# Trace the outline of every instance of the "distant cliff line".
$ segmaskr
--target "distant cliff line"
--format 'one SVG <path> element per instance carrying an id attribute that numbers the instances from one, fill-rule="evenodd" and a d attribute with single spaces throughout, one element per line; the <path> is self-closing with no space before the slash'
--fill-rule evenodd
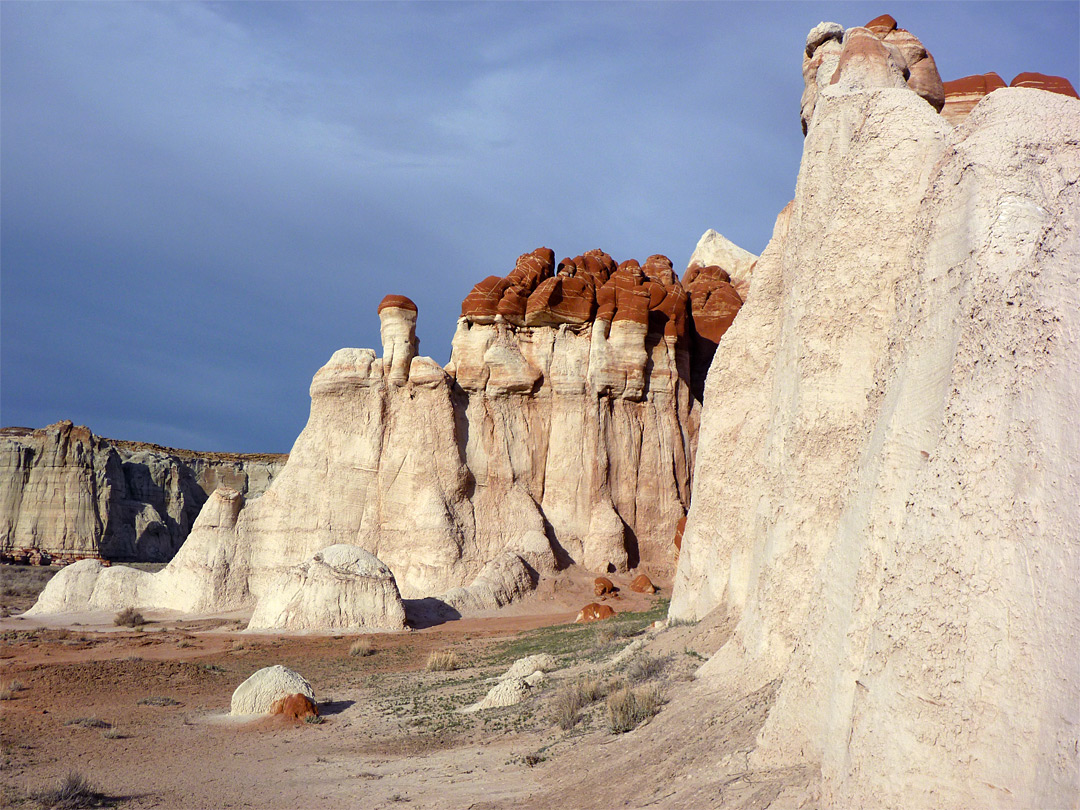
<path id="1" fill-rule="evenodd" d="M 228 486 L 252 498 L 261 495 L 288 458 L 287 454 L 250 454 L 191 451 L 135 441 L 117 440 L 97 436 L 87 427 L 62 421 L 41 429 L 0 427 L 0 561 L 40 564 L 64 564 L 87 558 L 132 561 L 168 561 L 183 543 L 208 496 L 219 486 Z"/>

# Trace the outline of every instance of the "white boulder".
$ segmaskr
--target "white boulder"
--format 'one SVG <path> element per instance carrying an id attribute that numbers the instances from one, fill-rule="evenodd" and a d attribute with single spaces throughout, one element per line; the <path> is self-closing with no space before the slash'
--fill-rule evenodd
<path id="1" fill-rule="evenodd" d="M 314 691 L 309 682 L 296 672 L 281 665 L 275 665 L 258 670 L 236 688 L 232 696 L 230 714 L 235 716 L 269 714 L 275 701 L 293 694 L 302 694 L 315 704 L 316 700 Z"/>

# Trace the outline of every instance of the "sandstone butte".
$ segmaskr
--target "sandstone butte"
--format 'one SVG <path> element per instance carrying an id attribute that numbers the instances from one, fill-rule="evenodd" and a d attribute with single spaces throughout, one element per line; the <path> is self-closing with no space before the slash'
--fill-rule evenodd
<path id="1" fill-rule="evenodd" d="M 680 349 L 678 313 L 662 308 L 676 288 L 661 264 L 615 265 L 598 253 L 558 265 L 549 250 L 525 254 L 509 274 L 487 278 L 467 297 L 448 368 L 412 356 L 411 308 L 383 308 L 383 359 L 370 350 L 340 350 L 312 381 L 312 416 L 273 486 L 245 508 L 240 493 L 215 492 L 174 562 L 157 576 L 131 576 L 88 559 L 59 572 L 37 606 L 144 603 L 191 609 L 257 604 L 280 577 L 299 583 L 319 550 L 339 541 L 338 525 L 389 567 L 405 592 L 428 593 L 450 586 L 461 602 L 506 599 L 527 586 L 520 573 L 544 575 L 564 554 L 601 574 L 681 545 L 669 618 L 721 617 L 732 635 L 699 670 L 695 682 L 643 730 L 605 747 L 605 764 L 620 776 L 620 796 L 655 796 L 656 780 L 679 770 L 672 752 L 705 744 L 729 718 L 760 710 L 760 726 L 735 757 L 709 763 L 686 778 L 770 785 L 772 806 L 1072 808 L 1080 794 L 1080 675 L 1075 664 L 1080 630 L 1080 438 L 1074 416 L 1080 409 L 1080 102 L 1054 82 L 990 88 L 954 127 L 934 62 L 918 40 L 886 16 L 857 29 L 824 22 L 809 32 L 803 54 L 803 155 L 794 198 L 783 210 L 707 372 L 694 467 L 694 497 L 680 538 L 693 436 L 686 349 Z M 572 807 L 613 787 L 592 773 L 557 786 Z M 590 604 L 580 619 L 609 613 L 609 605 Z M 678 782 L 663 806 L 683 806 Z"/>

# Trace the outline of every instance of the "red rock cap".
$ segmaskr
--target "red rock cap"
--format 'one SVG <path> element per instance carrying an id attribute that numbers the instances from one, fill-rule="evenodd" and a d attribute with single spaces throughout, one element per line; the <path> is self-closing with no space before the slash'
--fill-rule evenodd
<path id="1" fill-rule="evenodd" d="M 378 312 L 381 313 L 384 309 L 391 308 L 397 308 L 419 312 L 416 304 L 409 298 L 401 295 L 391 294 L 384 297 L 378 307 Z"/>
<path id="2" fill-rule="evenodd" d="M 1065 77 L 1053 76 L 1032 72 L 1022 72 L 1013 79 L 1009 87 L 1024 87 L 1043 90 L 1076 98 L 1080 97 L 1074 87 Z"/>

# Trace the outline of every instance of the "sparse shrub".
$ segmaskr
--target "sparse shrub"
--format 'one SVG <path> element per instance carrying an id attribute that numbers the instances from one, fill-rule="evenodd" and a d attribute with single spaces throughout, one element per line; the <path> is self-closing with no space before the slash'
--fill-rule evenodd
<path id="1" fill-rule="evenodd" d="M 305 723 L 315 725 L 321 724 L 325 721 L 321 716 L 313 715 L 307 715 L 304 720 Z"/>
<path id="2" fill-rule="evenodd" d="M 91 716 L 89 717 L 78 718 L 70 720 L 65 723 L 66 726 L 78 726 L 84 728 L 101 728 L 106 729 L 112 727 L 111 723 Z"/>
<path id="3" fill-rule="evenodd" d="M 192 642 L 187 639 L 181 639 L 177 644 L 177 648 L 187 648 L 193 646 Z"/>
<path id="4" fill-rule="evenodd" d="M 537 752 L 533 753 L 529 753 L 523 756 L 522 760 L 525 765 L 529 767 L 534 767 L 547 759 L 541 754 Z"/>
<path id="5" fill-rule="evenodd" d="M 663 702 L 661 691 L 657 683 L 637 687 L 624 687 L 608 696 L 607 705 L 609 728 L 614 734 L 628 732 L 658 713 Z"/>
<path id="6" fill-rule="evenodd" d="M 614 642 L 618 636 L 616 628 L 611 624 L 601 624 L 596 627 L 593 637 L 594 647 L 599 648 L 605 647 Z"/>
<path id="7" fill-rule="evenodd" d="M 427 660 L 425 667 L 427 671 L 452 671 L 458 669 L 460 665 L 457 654 L 451 650 L 440 650 L 431 652 Z"/>
<path id="8" fill-rule="evenodd" d="M 686 655 L 697 660 L 703 661 L 707 660 L 705 656 L 692 649 L 687 647 L 684 651 Z"/>
<path id="9" fill-rule="evenodd" d="M 25 687 L 19 680 L 14 680 L 9 682 L 0 682 L 0 700 L 10 700 L 14 699 L 17 692 L 22 691 Z"/>
<path id="10" fill-rule="evenodd" d="M 140 627 L 147 622 L 140 612 L 134 608 L 128 607 L 118 612 L 114 618 L 114 625 L 118 626 L 135 627 Z"/>
<path id="11" fill-rule="evenodd" d="M 580 711 L 592 703 L 604 696 L 604 686 L 598 679 L 584 679 L 564 687 L 556 693 L 552 706 L 552 716 L 557 725 L 564 730 L 569 730 L 574 727 L 580 718 Z"/>
<path id="12" fill-rule="evenodd" d="M 117 739 L 125 739 L 129 736 L 125 734 L 118 729 L 114 728 L 106 729 L 102 734 L 103 738 L 112 740 Z"/>
<path id="13" fill-rule="evenodd" d="M 634 658 L 626 670 L 626 680 L 632 684 L 638 684 L 656 677 L 662 672 L 667 662 L 665 658 L 644 654 Z"/>
<path id="14" fill-rule="evenodd" d="M 157 706 L 161 707 L 168 706 L 178 706 L 182 704 L 173 698 L 164 696 L 151 696 L 137 701 L 138 705 L 151 706 Z"/>
<path id="15" fill-rule="evenodd" d="M 363 657 L 375 654 L 375 650 L 370 639 L 359 639 L 352 644 L 349 649 L 349 655 L 356 657 Z"/>
<path id="16" fill-rule="evenodd" d="M 75 771 L 71 771 L 52 788 L 38 791 L 32 794 L 32 798 L 38 802 L 41 807 L 50 810 L 79 810 L 105 806 L 107 802 L 107 797 L 98 791 L 86 777 Z"/>
<path id="17" fill-rule="evenodd" d="M 686 626 L 694 626 L 698 624 L 698 620 L 685 618 L 668 618 L 667 625 L 670 628 Z"/>

